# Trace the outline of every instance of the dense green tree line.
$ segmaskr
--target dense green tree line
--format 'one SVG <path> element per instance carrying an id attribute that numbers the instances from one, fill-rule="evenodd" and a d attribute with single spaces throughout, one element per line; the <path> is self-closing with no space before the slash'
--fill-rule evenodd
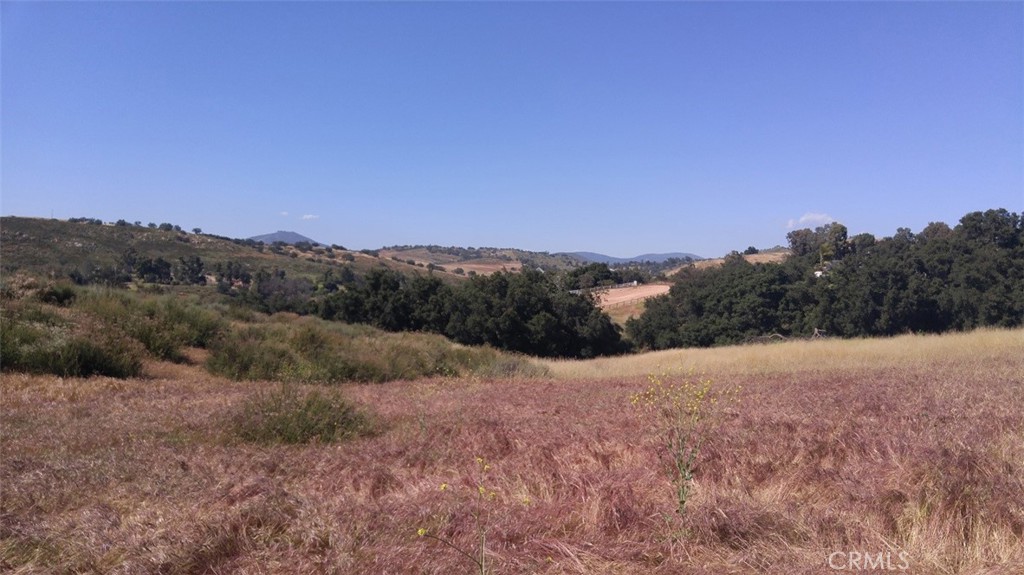
<path id="1" fill-rule="evenodd" d="M 500 349 L 547 357 L 591 357 L 627 351 L 619 330 L 589 296 L 572 294 L 564 289 L 558 277 L 538 271 L 506 272 L 474 277 L 458 285 L 450 285 L 433 275 L 409 275 L 379 267 L 360 279 L 347 267 L 326 272 L 314 282 L 304 278 L 291 278 L 281 269 L 248 271 L 238 264 L 214 265 L 219 292 L 235 298 L 241 304 L 268 313 L 285 311 L 303 314 L 316 314 L 325 319 L 367 324 L 391 331 L 421 331 L 442 334 L 457 342 L 469 345 L 489 345 Z"/>
<path id="2" fill-rule="evenodd" d="M 797 230 L 788 235 L 792 256 L 782 263 L 751 264 L 735 253 L 721 267 L 702 271 L 690 269 L 681 272 L 669 294 L 648 301 L 645 314 L 627 323 L 627 332 L 636 345 L 651 349 L 736 343 L 767 334 L 799 336 L 823 330 L 830 335 L 845 337 L 893 335 L 908 332 L 938 332 L 988 326 L 1014 327 L 1024 324 L 1024 220 L 1021 216 L 1003 209 L 967 214 L 954 229 L 943 223 L 933 223 L 917 234 L 901 227 L 894 236 L 877 240 L 868 233 L 848 237 L 846 227 L 837 223 L 810 230 Z"/>
<path id="3" fill-rule="evenodd" d="M 502 349 L 549 357 L 590 357 L 624 352 L 619 330 L 589 297 L 567 293 L 549 274 L 529 270 L 518 273 L 501 272 L 486 276 L 477 276 L 458 286 L 447 285 L 434 276 L 410 276 L 384 269 L 371 271 L 361 284 L 345 288 L 325 297 L 320 304 L 320 315 L 325 318 L 357 323 L 366 323 L 391 331 L 427 331 L 442 334 L 457 342 L 470 345 L 486 344 Z"/>

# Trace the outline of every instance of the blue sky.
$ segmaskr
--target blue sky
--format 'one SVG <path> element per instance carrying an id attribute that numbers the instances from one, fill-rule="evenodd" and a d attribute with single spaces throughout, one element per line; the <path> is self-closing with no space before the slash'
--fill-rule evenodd
<path id="1" fill-rule="evenodd" d="M 996 208 L 1024 211 L 1024 3 L 336 3 L 4 3 L 0 9 L 2 113 L 0 213 L 12 215 L 172 223 L 236 238 L 289 229 L 322 241 L 357 249 L 399 244 L 515 247 L 541 251 L 595 251 L 617 256 L 681 250 L 711 257 L 736 249 L 784 244 L 788 230 L 839 220 L 853 232 L 891 236 L 899 226 L 918 231 L 933 220 L 954 224 L 966 212 Z"/>

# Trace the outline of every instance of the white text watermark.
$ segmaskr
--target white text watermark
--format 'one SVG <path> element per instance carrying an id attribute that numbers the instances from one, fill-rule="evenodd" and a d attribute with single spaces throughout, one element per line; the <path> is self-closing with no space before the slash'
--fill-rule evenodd
<path id="1" fill-rule="evenodd" d="M 897 553 L 891 552 L 836 551 L 829 555 L 827 561 L 830 568 L 837 571 L 904 571 L 910 568 L 909 554 L 903 550 Z"/>

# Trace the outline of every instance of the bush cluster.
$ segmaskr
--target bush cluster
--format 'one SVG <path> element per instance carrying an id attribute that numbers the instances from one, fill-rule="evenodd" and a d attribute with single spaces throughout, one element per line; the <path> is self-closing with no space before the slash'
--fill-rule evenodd
<path id="1" fill-rule="evenodd" d="M 239 380 L 268 380 L 311 383 L 334 383 L 346 381 L 378 382 L 436 376 L 479 375 L 534 376 L 545 371 L 524 357 L 511 356 L 488 347 L 462 347 L 434 334 L 386 333 L 370 326 L 344 324 L 285 313 L 267 317 L 236 305 L 204 305 L 197 298 L 133 293 L 127 291 L 32 283 L 27 290 L 5 284 L 0 325 L 2 369 L 69 376 L 103 375 L 128 378 L 140 374 L 144 357 L 183 362 L 185 348 L 198 347 L 211 350 L 206 366 L 210 372 Z"/>
<path id="2" fill-rule="evenodd" d="M 297 444 L 314 442 L 329 443 L 372 433 L 374 428 L 371 418 L 354 407 L 336 390 L 301 392 L 293 385 L 284 384 L 274 391 L 258 393 L 246 402 L 234 418 L 232 427 L 236 435 L 245 441 L 263 444 Z"/>
<path id="3" fill-rule="evenodd" d="M 143 359 L 147 354 L 158 359 L 182 361 L 184 347 L 207 347 L 228 325 L 221 315 L 200 305 L 197 301 L 160 296 L 154 297 L 107 289 L 83 289 L 64 284 L 44 286 L 32 292 L 34 297 L 21 299 L 10 292 L 3 302 L 2 325 L 2 369 L 38 373 L 50 373 L 66 377 L 98 375 L 117 377 L 132 377 L 141 374 Z"/>
<path id="4" fill-rule="evenodd" d="M 24 307 L 7 305 L 0 316 L 0 361 L 4 370 L 34 373 L 49 373 L 65 377 L 85 377 L 96 375 L 124 378 L 136 376 L 141 373 L 144 353 L 140 345 L 118 330 L 94 325 L 88 326 L 71 324 L 41 308 L 30 306 Z"/>
<path id="5" fill-rule="evenodd" d="M 504 373 L 526 376 L 539 375 L 543 368 L 536 367 L 528 359 L 509 356 L 488 348 L 472 348 L 457 346 L 438 336 L 425 334 L 387 334 L 366 326 L 351 326 L 327 322 L 313 318 L 302 318 L 294 321 L 273 321 L 249 325 L 224 333 L 213 343 L 207 365 L 210 372 L 237 380 L 267 380 L 309 383 L 336 383 L 345 381 L 378 382 L 425 377 Z"/>
<path id="6" fill-rule="evenodd" d="M 141 343 L 149 353 L 157 358 L 175 361 L 183 361 L 182 348 L 187 347 L 207 348 L 226 327 L 226 322 L 215 312 L 204 308 L 194 301 L 182 301 L 172 297 L 140 298 L 127 293 L 108 290 L 86 291 L 78 301 L 77 307 L 99 319 L 103 324 L 114 327 Z"/>

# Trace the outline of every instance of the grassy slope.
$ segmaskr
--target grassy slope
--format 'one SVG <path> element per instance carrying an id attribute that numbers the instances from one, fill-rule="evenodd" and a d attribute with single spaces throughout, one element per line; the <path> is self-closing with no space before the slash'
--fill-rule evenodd
<path id="1" fill-rule="evenodd" d="M 669 352 L 597 362 L 549 363 L 561 377 L 537 380 L 444 379 L 342 387 L 351 400 L 375 412 L 384 433 L 339 445 L 264 447 L 241 444 L 225 434 L 225 422 L 248 396 L 277 384 L 233 382 L 208 376 L 194 366 L 150 363 L 142 380 L 74 379 L 4 374 L 1 381 L 0 568 L 18 572 L 116 571 L 138 573 L 244 572 L 431 573 L 474 572 L 471 561 L 416 530 L 424 528 L 473 553 L 479 544 L 478 521 L 487 526 L 486 559 L 495 573 L 828 573 L 827 557 L 834 552 L 883 552 L 905 552 L 911 573 L 1014 573 L 1024 561 L 1024 344 L 1019 330 L 885 340 L 801 342 L 755 347 Z M 743 385 L 744 393 L 700 455 L 694 496 L 683 524 L 672 523 L 673 490 L 659 466 L 659 441 L 630 407 L 629 395 L 646 387 L 645 373 L 694 368 L 719 383 Z"/>
<path id="2" fill-rule="evenodd" d="M 773 250 L 761 252 L 757 254 L 743 255 L 743 258 L 750 263 L 776 263 L 785 260 L 789 255 L 789 250 Z M 719 266 L 724 263 L 725 258 L 709 258 L 666 271 L 665 274 L 668 278 L 687 267 L 693 266 L 698 269 L 706 269 L 712 267 Z"/>
<path id="3" fill-rule="evenodd" d="M 180 257 L 200 256 L 209 270 L 215 264 L 230 261 L 240 262 L 252 268 L 284 269 L 290 276 L 314 277 L 333 267 L 349 264 L 357 274 L 363 274 L 376 267 L 384 266 L 407 273 L 426 273 L 420 268 L 382 258 L 376 258 L 357 252 L 334 251 L 336 257 L 332 259 L 320 254 L 300 252 L 292 247 L 285 248 L 285 254 L 276 254 L 267 249 L 261 252 L 254 248 L 211 236 L 130 226 L 126 227 L 72 223 L 61 220 L 14 217 L 4 217 L 0 222 L 0 259 L 5 273 L 18 270 L 44 276 L 54 273 L 64 275 L 87 262 L 97 266 L 110 266 L 118 263 L 123 252 L 130 247 L 135 249 L 143 259 L 161 257 L 173 263 Z M 354 257 L 353 262 L 345 262 L 341 257 L 347 253 Z M 455 281 L 459 277 L 452 274 L 440 274 Z"/>
<path id="4" fill-rule="evenodd" d="M 425 246 L 405 247 L 399 246 L 379 251 L 382 258 L 396 257 L 402 260 L 410 259 L 422 264 L 433 264 L 443 266 L 450 271 L 458 266 L 467 271 L 472 270 L 482 274 L 492 273 L 503 270 L 514 271 L 520 269 L 525 261 L 550 269 L 570 269 L 581 262 L 568 256 L 561 256 L 509 248 L 478 248 L 479 258 L 443 252 L 444 248 L 434 249 Z"/>

